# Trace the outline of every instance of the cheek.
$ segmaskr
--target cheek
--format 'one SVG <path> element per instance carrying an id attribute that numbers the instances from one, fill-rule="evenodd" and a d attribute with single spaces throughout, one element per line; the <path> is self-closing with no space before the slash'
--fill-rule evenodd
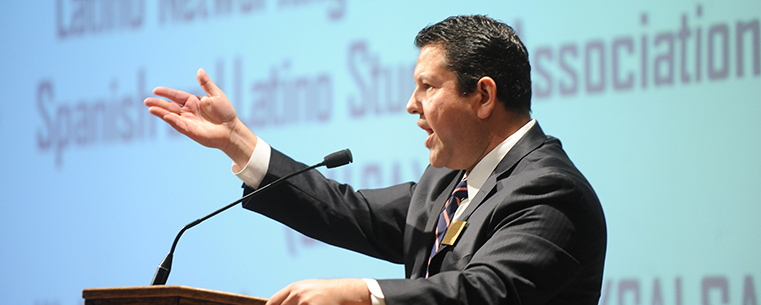
<path id="1" fill-rule="evenodd" d="M 427 121 L 431 124 L 436 124 L 442 120 L 442 116 L 444 113 L 443 105 L 442 105 L 435 100 L 429 100 L 422 105 Z"/>

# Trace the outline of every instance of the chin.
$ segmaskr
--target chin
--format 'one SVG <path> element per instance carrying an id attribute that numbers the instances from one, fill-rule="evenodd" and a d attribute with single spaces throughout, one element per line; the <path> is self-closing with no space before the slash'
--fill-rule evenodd
<path id="1" fill-rule="evenodd" d="M 431 166 L 438 168 L 444 167 L 445 166 L 441 165 L 432 152 L 429 156 L 429 162 Z"/>
<path id="2" fill-rule="evenodd" d="M 445 167 L 450 168 L 445 161 L 438 158 L 432 154 L 429 158 L 429 162 L 431 166 L 438 168 L 442 168 Z"/>

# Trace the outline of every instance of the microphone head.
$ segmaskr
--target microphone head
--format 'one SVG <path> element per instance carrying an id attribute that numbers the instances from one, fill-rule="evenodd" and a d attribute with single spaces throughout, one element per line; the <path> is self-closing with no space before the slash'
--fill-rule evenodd
<path id="1" fill-rule="evenodd" d="M 328 168 L 332 168 L 342 166 L 347 164 L 353 162 L 352 154 L 349 149 L 343 149 L 345 150 L 338 151 L 330 154 L 324 157 L 323 164 Z"/>

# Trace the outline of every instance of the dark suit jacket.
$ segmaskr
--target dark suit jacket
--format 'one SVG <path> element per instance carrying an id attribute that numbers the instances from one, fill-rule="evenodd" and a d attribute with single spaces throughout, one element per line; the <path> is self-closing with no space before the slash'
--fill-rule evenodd
<path id="1" fill-rule="evenodd" d="M 297 176 L 249 201 L 243 206 L 281 222 L 313 238 L 375 257 L 405 265 L 406 279 L 378 280 L 388 304 L 597 304 L 600 294 L 606 245 L 606 226 L 601 206 L 591 186 L 568 158 L 557 139 L 546 136 L 537 123 L 506 155 L 459 219 L 467 221 L 467 225 L 453 246 L 444 246 L 431 261 L 430 278 L 424 278 L 427 261 L 434 240 L 433 230 L 444 202 L 462 176 L 462 171 L 428 167 L 418 183 L 408 183 L 381 189 L 354 191 L 351 187 L 326 179 L 316 170 Z M 273 149 L 269 169 L 263 184 L 305 167 Z"/>

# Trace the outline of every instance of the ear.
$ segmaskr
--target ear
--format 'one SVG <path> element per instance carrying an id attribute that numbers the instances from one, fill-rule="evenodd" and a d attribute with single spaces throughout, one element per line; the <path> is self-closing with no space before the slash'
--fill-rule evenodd
<path id="1" fill-rule="evenodd" d="M 489 76 L 484 76 L 478 81 L 477 86 L 475 91 L 476 95 L 480 98 L 478 105 L 477 114 L 479 118 L 484 119 L 489 117 L 497 106 L 499 102 L 497 98 L 497 89 L 495 81 Z"/>

